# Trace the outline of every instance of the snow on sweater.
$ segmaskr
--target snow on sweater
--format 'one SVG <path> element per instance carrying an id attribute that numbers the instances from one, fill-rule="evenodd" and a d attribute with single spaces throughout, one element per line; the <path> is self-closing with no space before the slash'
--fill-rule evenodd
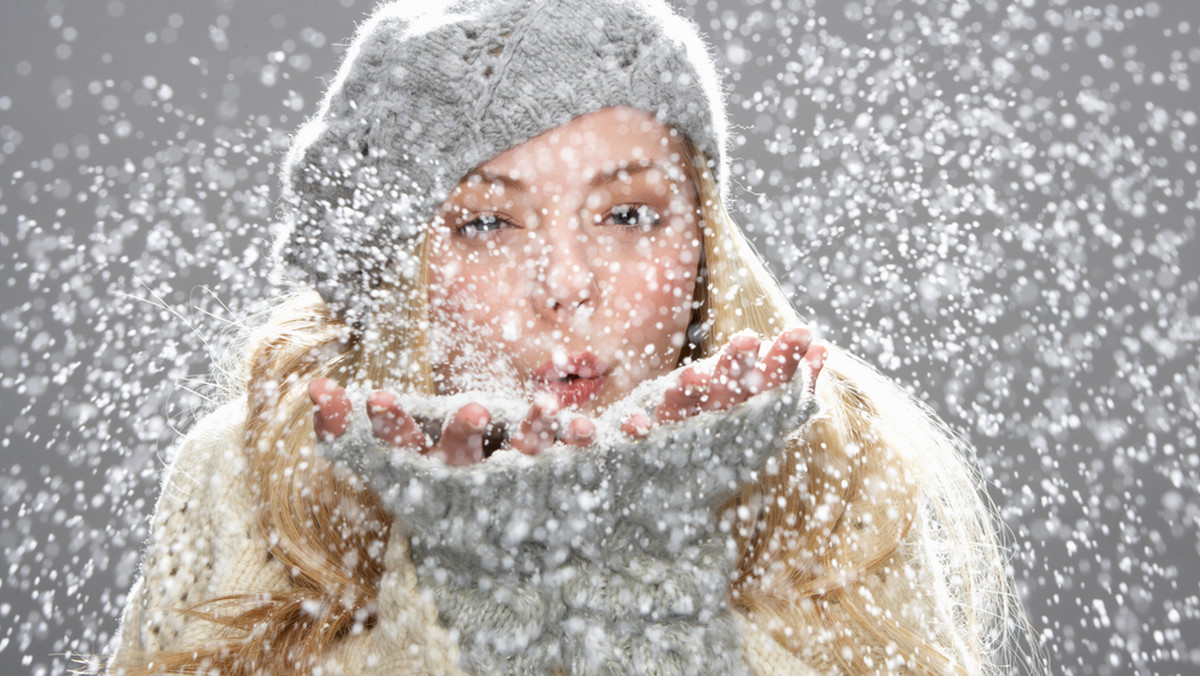
<path id="1" fill-rule="evenodd" d="M 255 517 L 243 446 L 244 400 L 238 400 L 211 413 L 187 436 L 167 473 L 156 509 L 141 575 L 129 593 L 113 658 L 127 652 L 196 649 L 220 636 L 219 626 L 178 611 L 209 599 L 231 595 L 285 590 L 289 584 L 284 566 L 268 554 L 267 543 Z M 380 588 L 378 621 L 375 628 L 345 637 L 327 654 L 322 671 L 326 674 L 460 674 L 465 666 L 488 671 L 498 663 L 488 663 L 483 644 L 470 643 L 465 655 L 454 635 L 470 636 L 474 629 L 462 621 L 462 595 L 470 589 L 452 585 L 428 594 L 431 577 L 419 575 L 410 546 L 410 534 L 394 527 L 385 557 L 385 571 Z M 718 635 L 731 630 L 733 640 L 715 643 L 720 650 L 739 653 L 726 655 L 701 673 L 727 673 L 729 663 L 755 674 L 802 674 L 815 672 L 736 611 L 725 609 L 723 600 L 708 607 L 726 615 L 713 621 Z M 740 482 L 763 458 L 752 457 L 731 467 Z M 907 572 L 898 583 L 904 596 L 915 595 Z M 575 660 L 575 669 L 572 673 L 587 673 L 588 662 Z M 455 593 L 459 594 L 457 616 L 453 606 Z M 632 667 L 656 671 L 653 664 Z M 448 630 L 447 621 L 461 625 Z M 749 430 L 743 414 L 742 431 Z M 771 407 L 759 406 L 758 415 Z M 393 493 L 392 508 L 399 506 Z M 775 425 L 787 419 L 776 416 Z M 434 598 L 446 607 L 435 607 Z"/>
<path id="2" fill-rule="evenodd" d="M 704 673 L 747 674 L 727 587 L 734 576 L 736 546 L 717 518 L 718 509 L 783 446 L 783 440 L 816 410 L 803 378 L 753 397 L 727 411 L 701 413 L 632 441 L 618 430 L 626 414 L 660 401 L 670 378 L 647 382 L 597 419 L 596 440 L 584 450 L 558 445 L 533 458 L 514 451 L 496 453 L 486 462 L 462 468 L 381 443 L 374 437 L 365 410 L 366 392 L 351 392 L 355 412 L 348 432 L 320 449 L 329 457 L 346 462 L 368 478 L 401 529 L 409 535 L 419 584 L 432 593 L 441 621 L 460 636 L 461 664 L 471 673 L 638 673 L 646 670 L 665 676 Z M 466 398 L 477 400 L 504 418 L 503 404 L 462 393 L 451 397 L 409 398 L 403 408 L 440 420 L 450 417 Z M 510 428 L 521 421 L 520 406 L 506 420 Z"/>

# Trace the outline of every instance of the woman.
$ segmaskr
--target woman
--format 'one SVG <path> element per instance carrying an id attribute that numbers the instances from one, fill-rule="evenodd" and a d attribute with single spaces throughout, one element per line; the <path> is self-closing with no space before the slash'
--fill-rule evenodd
<path id="1" fill-rule="evenodd" d="M 1011 613 L 992 522 L 952 439 L 927 411 L 858 360 L 834 347 L 813 346 L 794 311 L 724 210 L 725 122 L 715 72 L 695 29 L 656 0 L 571 3 L 525 0 L 484 0 L 415 8 L 403 3 L 384 5 L 359 31 L 319 111 L 295 138 L 284 172 L 289 218 L 279 250 L 295 277 L 316 291 L 298 294 L 248 341 L 245 395 L 214 413 L 188 436 L 164 485 L 141 578 L 131 593 L 110 670 L 119 673 L 219 671 L 223 673 L 457 673 L 460 669 L 594 671 L 588 651 L 598 650 L 611 671 L 669 671 L 663 664 L 634 662 L 624 639 L 602 647 L 562 636 L 498 637 L 481 627 L 519 604 L 498 601 L 494 560 L 473 559 L 476 568 L 428 563 L 457 532 L 421 511 L 443 497 L 437 492 L 402 493 L 393 479 L 419 458 L 444 478 L 503 466 L 509 450 L 584 463 L 615 448 L 630 462 L 700 445 L 718 462 L 732 449 L 694 431 L 767 429 L 769 457 L 735 474 L 746 480 L 697 530 L 706 547 L 731 554 L 633 581 L 633 599 L 648 598 L 695 572 L 725 574 L 718 598 L 687 599 L 677 616 L 722 640 L 697 646 L 713 673 L 894 672 L 991 672 Z M 642 537 L 604 560 L 639 556 L 661 544 Z M 810 401 L 802 390 L 814 383 L 823 412 L 800 427 Z M 638 631 L 670 633 L 679 622 L 656 620 Z M 479 501 L 462 514 L 483 514 L 490 503 Z M 662 496 L 687 494 L 659 482 Z M 613 439 L 617 427 L 641 441 Z M 755 336 L 779 336 L 764 348 Z M 330 464 L 321 454 L 358 464 Z M 590 586 L 618 585 L 602 576 Z"/>

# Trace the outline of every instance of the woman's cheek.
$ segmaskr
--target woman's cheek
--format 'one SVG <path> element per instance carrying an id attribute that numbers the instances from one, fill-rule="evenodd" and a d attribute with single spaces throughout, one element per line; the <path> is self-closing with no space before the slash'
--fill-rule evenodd
<path id="1" fill-rule="evenodd" d="M 660 317 L 675 316 L 682 314 L 690 315 L 690 307 L 696 279 L 695 266 L 678 260 L 671 259 L 655 267 L 647 276 L 647 290 L 655 299 Z"/>
<path id="2" fill-rule="evenodd" d="M 615 304 L 616 311 L 613 315 L 615 320 L 623 324 L 614 328 L 625 333 L 637 335 L 647 323 L 656 313 L 651 307 L 654 303 L 641 287 L 629 288 L 633 285 L 626 284 L 626 293 L 622 294 Z"/>
<path id="3" fill-rule="evenodd" d="M 430 295 L 431 311 L 433 315 L 452 322 L 455 317 L 472 314 L 479 303 L 473 291 L 475 284 L 457 275 L 449 276 L 442 274 L 432 275 L 430 282 Z"/>
<path id="4" fill-rule="evenodd" d="M 474 320 L 486 322 L 501 309 L 512 306 L 515 300 L 513 294 L 515 286 L 503 270 L 497 270 L 493 267 L 476 263 L 456 261 L 445 266 L 431 277 L 431 300 L 444 304 L 446 310 L 451 313 L 464 315 Z"/>

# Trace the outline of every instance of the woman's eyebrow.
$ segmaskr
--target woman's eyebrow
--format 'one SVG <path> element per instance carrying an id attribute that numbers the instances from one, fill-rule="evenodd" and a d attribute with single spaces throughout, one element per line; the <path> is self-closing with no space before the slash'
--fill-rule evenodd
<path id="1" fill-rule="evenodd" d="M 670 180 L 674 180 L 670 171 L 656 162 L 624 162 L 608 170 L 597 173 L 589 182 L 589 188 L 594 189 L 624 178 L 645 173 L 651 170 L 658 170 Z M 489 186 L 501 183 L 505 188 L 515 191 L 528 191 L 528 186 L 524 181 L 508 175 L 479 170 L 471 176 L 478 179 L 478 184 L 471 182 L 467 185 L 479 185 Z"/>
<path id="2" fill-rule="evenodd" d="M 504 185 L 506 189 L 510 189 L 514 191 L 527 191 L 528 187 L 526 183 L 514 177 L 502 174 L 497 174 L 481 170 L 476 172 L 471 176 L 479 178 L 479 184 L 490 186 L 494 185 L 498 183 Z M 470 181 L 467 185 L 471 185 Z"/>
<path id="3" fill-rule="evenodd" d="M 626 176 L 631 177 L 652 170 L 658 170 L 671 181 L 671 172 L 656 162 L 642 163 L 627 162 L 623 163 L 608 171 L 600 172 L 592 178 L 589 184 L 591 188 L 595 189 L 622 178 Z"/>

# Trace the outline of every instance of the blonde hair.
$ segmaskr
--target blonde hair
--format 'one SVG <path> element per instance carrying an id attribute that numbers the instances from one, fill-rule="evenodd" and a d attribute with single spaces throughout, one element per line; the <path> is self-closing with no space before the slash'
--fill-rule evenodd
<path id="1" fill-rule="evenodd" d="M 723 510 L 738 548 L 737 576 L 731 585 L 731 603 L 755 625 L 816 668 L 851 673 L 939 672 L 990 673 L 999 669 L 998 651 L 1008 644 L 1004 631 L 1020 614 L 1010 595 L 995 523 L 955 440 L 927 409 L 859 359 L 831 345 L 818 385 L 820 415 L 786 441 L 772 470 L 744 488 Z M 290 674 L 310 671 L 342 636 L 372 626 L 391 518 L 358 478 L 336 470 L 316 453 L 307 384 L 318 377 L 433 393 L 425 336 L 427 282 L 422 277 L 386 294 L 395 304 L 376 315 L 389 318 L 363 334 L 334 319 L 314 292 L 297 296 L 251 338 L 247 368 L 246 453 L 269 553 L 289 570 L 292 588 L 271 594 L 214 599 L 184 612 L 226 626 L 225 640 L 202 650 L 153 655 L 153 671 Z M 695 357 L 713 355 L 735 331 L 751 329 L 766 337 L 802 321 L 724 207 L 704 156 L 684 139 L 682 143 L 701 202 L 704 262 L 697 320 L 704 329 Z M 152 670 L 144 665 L 123 665 L 133 673 Z"/>
<path id="2" fill-rule="evenodd" d="M 758 515 L 740 519 L 734 532 L 739 551 L 738 576 L 732 586 L 732 604 L 779 643 L 817 668 L 845 673 L 994 673 L 1020 655 L 1009 629 L 1024 631 L 1023 613 L 1010 592 L 997 523 L 964 454 L 965 448 L 929 409 L 851 353 L 827 343 L 829 351 L 816 388 L 823 412 L 786 442 L 776 470 L 745 486 L 726 511 Z M 767 336 L 803 322 L 740 229 L 733 224 L 707 171 L 698 180 L 703 201 L 712 329 L 711 352 L 735 333 L 748 328 Z"/>

